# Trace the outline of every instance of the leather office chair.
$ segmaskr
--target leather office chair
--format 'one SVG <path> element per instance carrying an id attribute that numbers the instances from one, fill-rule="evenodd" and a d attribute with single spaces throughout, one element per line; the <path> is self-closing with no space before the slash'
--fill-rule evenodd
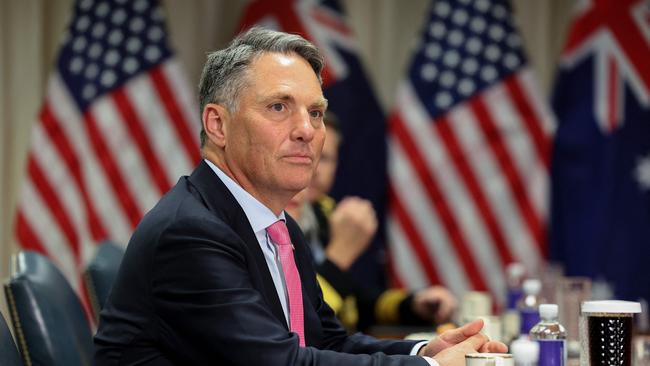
<path id="1" fill-rule="evenodd" d="M 94 258 L 88 266 L 84 274 L 84 281 L 89 295 L 93 313 L 96 319 L 99 320 L 99 313 L 107 300 L 124 254 L 124 249 L 113 243 L 108 241 L 103 243 L 99 246 Z"/>
<path id="2" fill-rule="evenodd" d="M 23 366 L 22 360 L 7 324 L 3 315 L 0 312 L 0 360 L 3 366 Z"/>
<path id="3" fill-rule="evenodd" d="M 9 280 L 5 287 L 6 296 L 23 360 L 26 365 L 69 366 L 81 366 L 92 365 L 93 347 L 91 329 L 80 300 L 62 274 L 47 258 L 37 252 L 23 251 L 13 257 L 12 270 Z"/>

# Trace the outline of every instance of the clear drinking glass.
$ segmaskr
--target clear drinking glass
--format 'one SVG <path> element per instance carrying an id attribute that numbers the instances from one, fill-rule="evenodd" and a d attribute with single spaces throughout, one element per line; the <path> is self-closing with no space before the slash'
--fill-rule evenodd
<path id="1" fill-rule="evenodd" d="M 633 342 L 634 355 L 633 358 L 633 366 L 650 366 L 650 335 L 638 335 L 634 337 Z"/>
<path id="2" fill-rule="evenodd" d="M 567 334 L 567 353 L 568 359 L 577 359 L 580 355 L 579 330 L 580 306 L 582 302 L 590 300 L 592 295 L 591 288 L 591 280 L 587 277 L 565 277 L 560 279 L 556 294 L 557 302 L 559 309 L 559 321 L 566 328 Z"/>

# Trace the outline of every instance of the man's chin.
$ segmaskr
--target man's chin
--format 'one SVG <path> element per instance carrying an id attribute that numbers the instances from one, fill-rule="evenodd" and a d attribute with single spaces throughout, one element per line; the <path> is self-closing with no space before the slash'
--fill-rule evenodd
<path id="1" fill-rule="evenodd" d="M 309 179 L 303 180 L 295 179 L 290 182 L 286 182 L 285 187 L 286 190 L 292 192 L 292 197 L 294 196 L 306 188 L 309 184 Z"/>

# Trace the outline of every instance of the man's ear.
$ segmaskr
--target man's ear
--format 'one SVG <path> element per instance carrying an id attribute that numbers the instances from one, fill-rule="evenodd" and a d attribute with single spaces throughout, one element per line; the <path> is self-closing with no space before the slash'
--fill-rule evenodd
<path id="1" fill-rule="evenodd" d="M 221 148 L 225 147 L 226 143 L 227 127 L 225 123 L 230 116 L 226 108 L 220 104 L 209 103 L 204 106 L 202 118 L 203 127 L 208 139 L 213 143 Z"/>

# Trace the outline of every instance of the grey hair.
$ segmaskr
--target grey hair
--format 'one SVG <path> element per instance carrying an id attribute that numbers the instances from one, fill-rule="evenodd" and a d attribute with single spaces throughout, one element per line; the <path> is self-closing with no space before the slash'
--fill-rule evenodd
<path id="1" fill-rule="evenodd" d="M 294 53 L 306 60 L 311 66 L 322 84 L 321 73 L 324 66 L 324 59 L 319 50 L 311 43 L 298 35 L 275 31 L 258 27 L 254 27 L 238 35 L 226 48 L 208 54 L 199 83 L 199 93 L 200 113 L 201 115 L 206 104 L 211 103 L 223 104 L 231 112 L 236 112 L 238 105 L 238 98 L 241 91 L 247 84 L 247 71 L 253 61 L 264 53 L 270 52 L 287 54 Z M 200 129 L 201 147 L 205 144 L 207 136 L 203 128 Z"/>

